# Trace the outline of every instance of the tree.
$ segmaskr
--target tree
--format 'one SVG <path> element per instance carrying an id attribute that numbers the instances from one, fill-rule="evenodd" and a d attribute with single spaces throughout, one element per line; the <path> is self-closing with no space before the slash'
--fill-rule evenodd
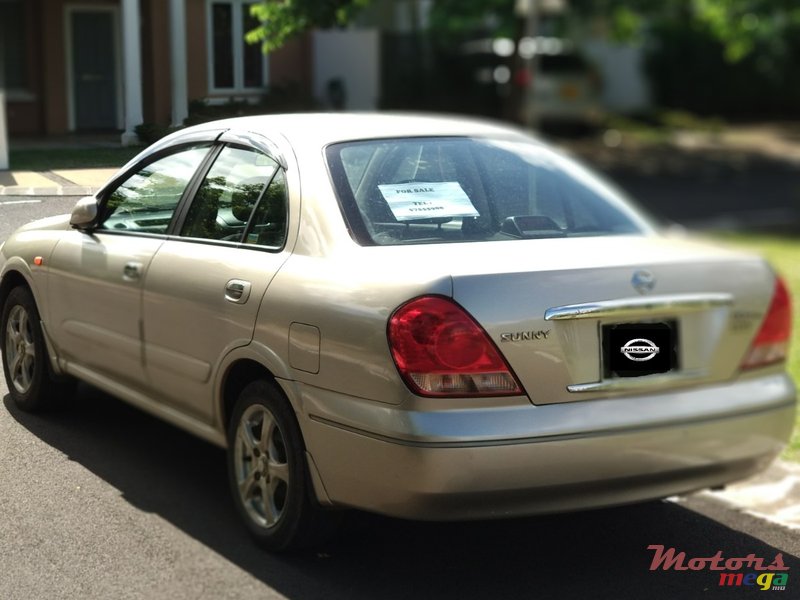
<path id="1" fill-rule="evenodd" d="M 786 34 L 800 26 L 800 4 L 795 0 L 643 0 L 569 0 L 566 5 L 573 13 L 590 18 L 599 17 L 608 18 L 615 38 L 620 41 L 629 41 L 637 37 L 645 24 L 655 25 L 671 22 L 691 22 L 694 26 L 707 29 L 712 36 L 724 46 L 726 59 L 732 63 L 740 61 L 752 53 L 755 48 L 764 44 L 780 44 Z M 492 25 L 491 29 L 500 37 L 514 31 L 514 7 L 517 0 L 437 0 L 434 5 L 432 18 L 433 26 L 445 33 L 462 34 Z"/>
<path id="2" fill-rule="evenodd" d="M 316 27 L 327 28 L 346 25 L 356 14 L 371 2 L 371 0 L 267 0 L 251 5 L 251 15 L 259 21 L 259 26 L 245 34 L 248 43 L 261 43 L 264 52 L 274 51 L 282 46 L 291 38 L 305 31 Z"/>

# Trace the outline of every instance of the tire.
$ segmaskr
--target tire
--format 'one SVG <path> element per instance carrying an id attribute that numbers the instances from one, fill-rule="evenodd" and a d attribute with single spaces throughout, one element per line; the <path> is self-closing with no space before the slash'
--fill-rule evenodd
<path id="1" fill-rule="evenodd" d="M 71 395 L 74 388 L 74 381 L 56 378 L 52 372 L 48 353 L 41 326 L 39 313 L 30 290 L 24 286 L 19 286 L 11 290 L 4 303 L 0 317 L 0 350 L 2 354 L 3 369 L 9 392 L 16 406 L 25 412 L 35 412 L 50 408 L 63 397 Z"/>
<path id="2" fill-rule="evenodd" d="M 314 500 L 305 457 L 305 449 L 300 430 L 289 402 L 275 383 L 267 380 L 257 380 L 247 385 L 242 391 L 235 406 L 228 430 L 228 471 L 230 488 L 237 509 L 251 535 L 260 546 L 272 552 L 282 552 L 311 547 L 320 543 L 334 532 L 340 517 L 335 511 L 322 510 Z"/>

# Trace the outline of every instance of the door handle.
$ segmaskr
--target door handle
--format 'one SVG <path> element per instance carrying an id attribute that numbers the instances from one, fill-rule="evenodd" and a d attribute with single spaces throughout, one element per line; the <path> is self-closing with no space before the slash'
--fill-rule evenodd
<path id="1" fill-rule="evenodd" d="M 251 283 L 247 281 L 237 279 L 233 279 L 228 281 L 225 287 L 225 299 L 230 302 L 240 304 L 246 303 L 249 297 L 251 289 Z"/>
<path id="2" fill-rule="evenodd" d="M 141 275 L 142 263 L 136 262 L 129 262 L 124 265 L 123 272 L 123 279 L 127 281 L 134 281 L 139 279 Z"/>

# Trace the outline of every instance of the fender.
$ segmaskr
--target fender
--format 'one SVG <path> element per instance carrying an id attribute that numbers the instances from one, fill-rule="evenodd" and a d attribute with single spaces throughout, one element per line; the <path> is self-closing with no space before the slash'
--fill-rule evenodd
<path id="1" fill-rule="evenodd" d="M 46 275 L 45 268 L 30 265 L 19 256 L 12 256 L 3 266 L 0 272 L 0 288 L 7 277 L 12 273 L 19 275 L 23 278 L 30 289 L 40 315 L 40 324 L 47 349 L 50 366 L 55 375 L 64 375 L 61 367 L 56 346 L 51 337 L 48 326 L 43 314 L 45 306 L 42 302 L 40 288 L 37 281 Z M 0 309 L 4 302 L 5 298 L 4 296 L 0 298 Z"/>

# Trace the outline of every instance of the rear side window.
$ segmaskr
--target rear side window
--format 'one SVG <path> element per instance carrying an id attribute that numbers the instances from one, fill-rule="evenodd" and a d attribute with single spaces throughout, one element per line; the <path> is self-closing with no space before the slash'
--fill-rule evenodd
<path id="1" fill-rule="evenodd" d="M 283 246 L 286 236 L 287 229 L 288 199 L 285 174 L 283 170 L 278 168 L 266 189 L 255 206 L 249 223 L 242 241 L 246 244 L 252 244 L 274 248 L 279 248 Z"/>
<path id="2" fill-rule="evenodd" d="M 278 170 L 278 165 L 274 160 L 255 150 L 226 145 L 221 151 L 200 186 L 189 209 L 180 232 L 181 236 L 213 240 L 241 242 L 248 222 L 263 192 Z"/>
<path id="3" fill-rule="evenodd" d="M 351 230 L 358 243 L 383 245 L 475 241 L 494 241 L 530 238 L 606 235 L 642 232 L 650 228 L 615 192 L 574 162 L 537 144 L 519 141 L 461 138 L 408 138 L 336 144 L 327 148 L 327 158 L 338 197 Z"/>

